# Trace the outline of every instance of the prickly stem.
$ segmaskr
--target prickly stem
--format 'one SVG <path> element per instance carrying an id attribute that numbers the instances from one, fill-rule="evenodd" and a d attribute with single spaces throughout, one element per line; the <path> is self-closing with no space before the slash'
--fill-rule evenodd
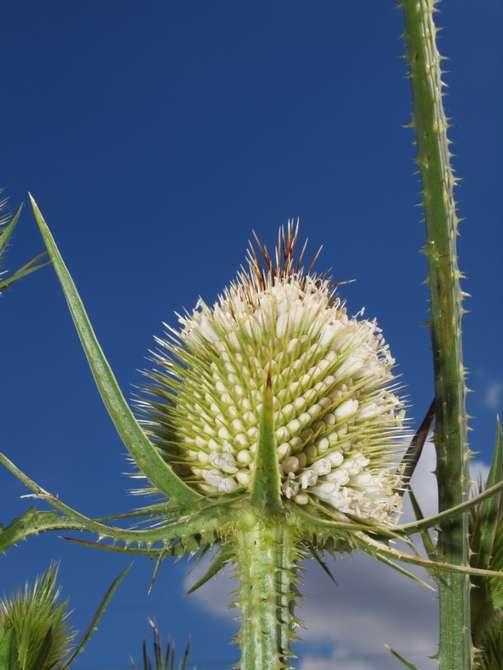
<path id="1" fill-rule="evenodd" d="M 428 259 L 436 401 L 436 419 L 435 442 L 437 454 L 437 475 L 440 512 L 460 503 L 467 497 L 469 485 L 467 466 L 468 457 L 464 373 L 461 338 L 462 294 L 459 284 L 460 273 L 457 265 L 456 240 L 458 221 L 453 194 L 455 179 L 451 168 L 447 132 L 448 125 L 442 102 L 441 58 L 436 47 L 436 29 L 433 19 L 436 2 L 432 0 L 403 0 L 407 54 L 413 93 L 414 125 L 418 150 L 418 161 L 421 175 L 427 235 L 425 251 Z M 439 652 L 440 670 L 470 670 L 472 664 L 469 579 L 461 575 L 446 574 L 439 584 L 440 618 L 440 645 Z M 439 560 L 468 565 L 468 521 L 466 515 L 441 523 L 438 547 Z"/>
<path id="2" fill-rule="evenodd" d="M 246 512 L 246 516 L 240 529 L 236 532 L 235 549 L 236 571 L 240 584 L 237 605 L 241 610 L 241 629 L 238 637 L 241 650 L 240 670 L 283 670 L 291 667 L 288 660 L 291 656 L 289 646 L 295 621 L 293 606 L 295 599 L 296 553 L 294 530 L 281 518 L 276 519 L 259 517 L 251 512 Z"/>

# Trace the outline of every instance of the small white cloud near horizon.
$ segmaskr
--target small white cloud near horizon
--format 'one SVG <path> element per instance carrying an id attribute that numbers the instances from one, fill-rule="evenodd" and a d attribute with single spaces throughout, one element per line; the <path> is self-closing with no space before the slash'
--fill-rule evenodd
<path id="1" fill-rule="evenodd" d="M 503 403 L 503 382 L 490 382 L 486 388 L 484 396 L 484 400 L 487 407 L 492 410 L 501 410 Z"/>

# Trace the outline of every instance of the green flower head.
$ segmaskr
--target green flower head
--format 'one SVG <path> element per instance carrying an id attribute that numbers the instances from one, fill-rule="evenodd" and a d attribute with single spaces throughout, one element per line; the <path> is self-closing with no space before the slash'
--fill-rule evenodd
<path id="1" fill-rule="evenodd" d="M 10 632 L 14 635 L 16 652 L 11 670 L 49 670 L 53 668 L 60 667 L 69 650 L 75 635 L 68 622 L 68 602 L 60 602 L 60 592 L 56 584 L 58 569 L 57 564 L 52 563 L 44 575 L 36 579 L 34 585 L 26 584 L 23 591 L 13 597 L 0 600 L 0 646 Z"/>
<path id="2" fill-rule="evenodd" d="M 350 317 L 342 300 L 336 296 L 336 285 L 327 277 L 302 269 L 305 246 L 297 256 L 298 225 L 289 224 L 287 230 L 281 230 L 273 261 L 266 247 L 257 240 L 257 247 L 249 246 L 247 271 L 243 269 L 210 308 L 201 298 L 192 313 L 179 316 L 180 329 L 167 328 L 165 339 L 156 339 L 160 349 L 154 354 L 157 370 L 146 374 L 156 383 L 148 389 L 156 397 L 139 403 L 149 416 L 144 423 L 150 435 L 180 476 L 200 492 L 215 496 L 249 488 L 252 479 L 264 387 L 268 371 L 272 382 L 276 452 L 280 467 L 282 496 L 304 506 L 316 498 L 337 511 L 385 521 L 400 511 L 401 501 L 396 463 L 406 437 L 404 425 L 404 404 L 393 385 L 395 362 L 376 322 L 363 319 L 361 313 Z"/>

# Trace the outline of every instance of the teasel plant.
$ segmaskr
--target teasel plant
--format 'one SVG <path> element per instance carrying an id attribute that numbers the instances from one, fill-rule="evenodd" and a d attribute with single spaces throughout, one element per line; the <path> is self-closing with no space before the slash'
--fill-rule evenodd
<path id="1" fill-rule="evenodd" d="M 75 645 L 76 632 L 70 625 L 70 613 L 67 601 L 61 601 L 60 592 L 57 582 L 59 564 L 52 562 L 46 572 L 41 576 L 37 577 L 33 585 L 26 583 L 23 590 L 13 596 L 0 598 L 0 670 L 68 670 L 85 647 L 104 613 L 112 597 L 129 570 L 130 565 L 114 580 L 101 601 L 88 628 Z"/>
<path id="2" fill-rule="evenodd" d="M 22 206 L 20 206 L 12 217 L 7 214 L 8 201 L 4 197 L 0 202 L 0 294 L 2 293 L 17 281 L 46 265 L 46 252 L 40 253 L 11 274 L 7 274 L 3 267 L 5 254 L 9 243 L 19 221 L 22 210 Z"/>
<path id="3" fill-rule="evenodd" d="M 360 549 L 427 587 L 432 587 L 401 565 L 408 563 L 443 573 L 502 578 L 501 572 L 425 558 L 417 553 L 409 536 L 459 515 L 503 488 L 500 482 L 439 515 L 406 524 L 398 523 L 405 485 L 425 434 L 416 436 L 411 449 L 403 449 L 409 435 L 391 353 L 376 322 L 349 315 L 330 278 L 315 274 L 311 262 L 304 271 L 305 245 L 298 250 L 298 228 L 291 223 L 280 234 L 274 255 L 259 240 L 249 251 L 248 264 L 211 307 L 200 300 L 192 312 L 180 316 L 178 329 L 168 327 L 153 355 L 154 368 L 145 374 L 149 381 L 144 397 L 136 402 L 142 419 L 137 420 L 124 398 L 96 338 L 74 284 L 36 202 L 32 201 L 35 215 L 105 406 L 137 468 L 136 476 L 147 483 L 139 492 L 161 494 L 165 500 L 118 515 L 91 519 L 42 488 L 2 453 L 0 462 L 54 511 L 29 510 L 0 532 L 0 548 L 4 550 L 24 538 L 45 531 L 83 530 L 98 535 L 98 541 L 76 538 L 71 540 L 87 547 L 153 557 L 159 566 L 167 556 L 202 555 L 215 548 L 214 560 L 190 591 L 200 587 L 228 563 L 233 564 L 239 585 L 236 603 L 242 617 L 237 639 L 241 651 L 240 668 L 270 670 L 291 667 L 291 644 L 298 622 L 294 610 L 300 561 L 312 556 L 328 570 L 323 556 Z M 144 529 L 124 528 L 116 523 L 144 518 Z M 401 549 L 397 542 L 404 541 L 409 548 Z"/>
<path id="4" fill-rule="evenodd" d="M 469 577 L 497 581 L 503 576 L 495 562 L 478 566 L 468 563 L 468 514 L 479 509 L 503 488 L 499 477 L 470 498 L 468 494 L 465 394 L 461 347 L 461 294 L 455 244 L 457 222 L 452 194 L 453 180 L 449 160 L 431 1 L 405 2 L 406 38 L 414 97 L 414 116 L 424 194 L 435 374 L 435 402 L 411 444 L 394 360 L 376 322 L 349 313 L 330 277 L 314 273 L 314 263 L 307 263 L 295 224 L 280 232 L 274 254 L 259 241 L 249 251 L 248 264 L 211 307 L 200 300 L 193 311 L 180 316 L 177 328 L 168 327 L 157 343 L 144 397 L 137 400 L 137 418 L 126 402 L 97 339 L 76 288 L 37 204 L 32 200 L 33 210 L 103 402 L 145 485 L 137 491 L 160 495 L 161 501 L 120 514 L 91 519 L 41 487 L 2 453 L 0 462 L 53 511 L 30 509 L 0 532 L 0 551 L 42 531 L 84 531 L 97 535 L 97 541 L 72 537 L 71 541 L 96 549 L 148 556 L 156 560 L 156 571 L 166 557 L 216 553 L 205 573 L 190 590 L 198 589 L 228 564 L 233 564 L 239 584 L 236 601 L 242 623 L 238 635 L 241 670 L 278 670 L 291 667 L 291 645 L 299 622 L 295 615 L 299 569 L 303 559 L 314 558 L 329 572 L 324 556 L 359 549 L 430 589 L 431 585 L 404 567 L 404 563 L 427 568 L 439 591 L 441 631 L 439 653 L 441 670 L 470 670 L 473 651 L 470 638 Z M 434 412 L 440 496 L 440 513 L 424 518 L 416 504 L 417 521 L 399 523 L 402 502 Z M 430 555 L 423 557 L 411 541 L 419 533 Z M 141 518 L 146 526 L 139 530 L 122 526 Z M 440 528 L 438 544 L 434 545 L 428 529 Z"/>

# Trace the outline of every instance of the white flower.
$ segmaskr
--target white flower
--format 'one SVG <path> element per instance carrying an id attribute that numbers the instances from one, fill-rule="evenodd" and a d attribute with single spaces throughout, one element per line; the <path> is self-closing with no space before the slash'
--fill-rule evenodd
<path id="1" fill-rule="evenodd" d="M 395 492 L 402 482 L 396 473 L 397 456 L 405 438 L 403 403 L 392 388 L 394 360 L 375 321 L 349 315 L 343 302 L 334 295 L 334 286 L 328 278 L 306 273 L 294 264 L 297 228 L 289 225 L 286 235 L 282 232 L 274 266 L 266 249 L 258 243 L 265 262 L 261 264 L 255 251 L 249 252 L 249 271 L 242 270 L 211 308 L 200 298 L 193 312 L 179 317 L 180 331 L 170 330 L 155 358 L 158 368 L 151 376 L 157 384 L 151 390 L 158 398 L 143 403 L 150 415 L 146 428 L 183 478 L 202 491 L 212 495 L 250 487 L 257 444 L 263 389 L 267 370 L 271 370 L 274 405 L 274 426 L 284 497 L 304 506 L 317 499 L 339 511 L 386 521 L 400 509 L 400 496 Z"/>

